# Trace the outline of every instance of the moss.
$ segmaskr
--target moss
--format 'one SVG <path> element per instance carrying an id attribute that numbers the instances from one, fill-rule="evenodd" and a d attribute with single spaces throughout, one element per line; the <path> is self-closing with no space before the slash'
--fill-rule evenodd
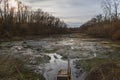
<path id="1" fill-rule="evenodd" d="M 67 58 L 68 60 L 68 55 L 67 54 L 65 55 L 66 54 L 62 55 L 62 59 L 66 60 Z"/>
<path id="2" fill-rule="evenodd" d="M 53 49 L 51 50 L 44 50 L 45 53 L 56 53 L 58 49 Z"/>
<path id="3" fill-rule="evenodd" d="M 43 63 L 48 63 L 51 58 L 52 57 L 50 57 L 46 55 L 43 56 L 45 57 L 37 57 L 35 58 L 35 62 L 29 64 L 32 65 L 37 65 Z"/>
<path id="4" fill-rule="evenodd" d="M 27 44 L 27 42 L 25 41 L 23 41 L 23 44 Z"/>
<path id="5" fill-rule="evenodd" d="M 32 49 L 32 46 L 30 45 L 23 45 L 24 48 L 28 48 Z"/>
<path id="6" fill-rule="evenodd" d="M 102 54 L 104 56 L 105 55 L 109 57 L 110 58 L 114 58 L 115 59 L 120 57 L 120 53 L 118 49 L 114 49 L 116 50 L 114 52 L 110 52 Z"/>
<path id="7" fill-rule="evenodd" d="M 38 51 L 41 51 L 41 49 L 39 48 L 35 49 Z"/>
<path id="8" fill-rule="evenodd" d="M 44 55 L 44 59 L 49 60 L 52 58 L 46 55 Z"/>
<path id="9" fill-rule="evenodd" d="M 110 63 L 115 63 L 119 61 L 119 59 L 115 59 L 105 58 L 92 58 L 94 59 L 82 60 L 81 62 L 82 66 L 86 71 L 90 71 L 91 69 L 101 65 L 101 64 Z"/>

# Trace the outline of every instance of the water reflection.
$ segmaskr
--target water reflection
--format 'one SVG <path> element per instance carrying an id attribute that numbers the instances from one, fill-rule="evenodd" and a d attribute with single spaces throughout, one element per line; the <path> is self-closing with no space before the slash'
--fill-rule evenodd
<path id="1" fill-rule="evenodd" d="M 46 79 L 47 80 L 56 80 L 57 74 L 59 70 L 63 69 L 63 70 L 68 68 L 68 61 L 67 60 L 63 60 L 62 58 L 63 57 L 55 53 L 51 54 L 46 54 L 51 57 L 51 59 L 49 63 L 45 64 L 44 65 L 42 70 L 44 70 L 44 75 Z M 70 64 L 72 72 L 72 78 L 75 80 L 80 80 L 81 77 L 79 76 L 82 76 L 84 72 L 81 67 L 79 68 L 77 68 L 75 62 L 74 64 L 75 60 L 76 59 L 72 59 L 70 62 Z M 41 65 L 38 66 L 41 67 Z"/>

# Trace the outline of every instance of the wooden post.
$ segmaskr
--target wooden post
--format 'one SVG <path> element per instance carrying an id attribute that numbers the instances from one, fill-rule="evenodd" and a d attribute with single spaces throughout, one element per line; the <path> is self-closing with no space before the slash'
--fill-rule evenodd
<path id="1" fill-rule="evenodd" d="M 70 61 L 70 57 L 68 52 L 68 70 L 69 80 L 71 80 L 71 72 Z"/>

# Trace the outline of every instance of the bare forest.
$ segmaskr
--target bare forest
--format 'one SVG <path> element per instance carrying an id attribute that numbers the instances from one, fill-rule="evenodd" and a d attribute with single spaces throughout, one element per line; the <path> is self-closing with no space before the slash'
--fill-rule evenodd
<path id="1" fill-rule="evenodd" d="M 9 0 L 0 0 L 0 37 L 7 37 L 11 38 L 9 37 L 23 36 L 38 35 L 59 34 L 67 33 L 68 32 L 67 29 L 67 24 L 63 21 L 58 18 L 55 17 L 46 12 L 45 12 L 40 9 L 34 10 L 29 6 L 28 6 L 23 3 L 19 1 L 16 1 L 17 6 L 12 6 L 12 8 L 9 4 Z"/>

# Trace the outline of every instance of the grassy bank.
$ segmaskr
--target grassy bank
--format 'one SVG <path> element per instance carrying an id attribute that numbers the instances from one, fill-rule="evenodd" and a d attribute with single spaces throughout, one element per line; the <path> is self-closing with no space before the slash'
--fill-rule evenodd
<path id="1" fill-rule="evenodd" d="M 33 70 L 25 66 L 25 62 L 22 61 L 18 59 L 13 57 L 8 57 L 10 56 L 6 57 L 0 56 L 0 80 L 45 80 L 45 78 L 40 74 L 35 73 Z"/>
<path id="2" fill-rule="evenodd" d="M 120 59 L 108 59 L 110 58 L 106 59 L 92 58 L 94 59 L 90 59 L 83 61 L 81 61 L 82 63 L 83 68 L 87 71 L 89 72 L 85 80 L 120 80 L 120 76 L 119 78 L 120 72 Z"/>

